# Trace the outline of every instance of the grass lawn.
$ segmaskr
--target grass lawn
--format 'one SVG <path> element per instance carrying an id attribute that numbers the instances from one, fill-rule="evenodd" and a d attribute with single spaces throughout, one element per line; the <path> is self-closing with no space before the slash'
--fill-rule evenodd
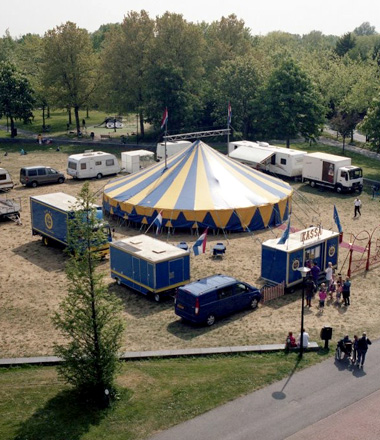
<path id="1" fill-rule="evenodd" d="M 18 439 L 39 440 L 110 439 L 115 440 L 144 439 L 156 432 L 192 418 L 226 402 L 260 388 L 290 375 L 295 371 L 319 362 L 328 356 L 323 350 L 319 353 L 306 353 L 300 364 L 296 353 L 251 354 L 228 356 L 215 356 L 196 358 L 162 359 L 123 363 L 117 381 L 120 397 L 111 408 L 101 411 L 79 403 L 71 389 L 59 380 L 53 367 L 29 367 L 5 369 L 0 370 L 0 436 L 2 440 Z"/>

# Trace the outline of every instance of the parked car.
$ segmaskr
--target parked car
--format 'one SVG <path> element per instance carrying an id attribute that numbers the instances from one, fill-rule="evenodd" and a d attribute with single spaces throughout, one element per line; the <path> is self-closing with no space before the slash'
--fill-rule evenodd
<path id="1" fill-rule="evenodd" d="M 246 308 L 256 309 L 262 297 L 258 289 L 246 283 L 229 276 L 221 275 L 214 275 L 185 285 L 178 288 L 175 300 L 175 313 L 185 320 L 195 323 L 204 323 L 210 326 L 213 325 L 218 318 L 225 316 Z"/>
<path id="2" fill-rule="evenodd" d="M 20 182 L 24 185 L 34 187 L 36 187 L 43 184 L 64 183 L 65 179 L 65 175 L 62 173 L 50 167 L 44 166 L 32 166 L 30 167 L 25 167 L 21 168 L 20 173 Z"/>

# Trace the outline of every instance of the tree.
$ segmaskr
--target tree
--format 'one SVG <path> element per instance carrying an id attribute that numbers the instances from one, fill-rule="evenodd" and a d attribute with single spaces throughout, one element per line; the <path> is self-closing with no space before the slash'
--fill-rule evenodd
<path id="1" fill-rule="evenodd" d="M 80 125 L 79 110 L 88 103 L 98 83 L 97 57 L 94 52 L 89 34 L 86 30 L 78 28 L 74 23 L 68 22 L 67 23 L 47 32 L 44 37 L 44 54 L 45 62 L 43 68 L 43 81 L 56 105 L 74 109 L 75 120 L 77 133 L 80 134 Z"/>
<path id="2" fill-rule="evenodd" d="M 349 113 L 345 112 L 338 112 L 330 121 L 331 128 L 337 131 L 341 135 L 343 139 L 343 144 L 342 146 L 343 150 L 343 154 L 345 151 L 345 141 L 348 136 L 353 134 L 353 132 L 359 120 L 358 114 L 354 112 Z"/>
<path id="3" fill-rule="evenodd" d="M 89 184 L 85 183 L 80 191 L 73 219 L 69 220 L 68 231 L 68 238 L 70 253 L 70 259 L 66 268 L 68 283 L 68 292 L 67 296 L 60 305 L 60 310 L 53 318 L 55 326 L 60 330 L 67 339 L 67 343 L 63 345 L 56 345 L 55 350 L 56 355 L 62 357 L 64 361 L 58 368 L 59 374 L 69 383 L 73 385 L 84 395 L 90 397 L 100 404 L 104 403 L 106 396 L 104 391 L 108 390 L 113 396 L 114 386 L 114 378 L 118 365 L 118 358 L 124 327 L 124 323 L 121 317 L 121 305 L 119 300 L 108 293 L 103 280 L 104 275 L 95 271 L 100 258 L 92 250 L 105 241 L 106 237 L 96 217 L 96 211 L 94 207 L 94 196 L 89 189 Z"/>
<path id="4" fill-rule="evenodd" d="M 32 112 L 35 101 L 33 95 L 33 91 L 26 76 L 18 71 L 15 66 L 7 62 L 0 62 L 0 118 L 4 116 L 10 119 L 11 129 L 11 136 L 14 137 L 15 133 L 15 120 L 23 120 L 24 124 L 30 122 L 33 117 L 33 113 Z"/>
<path id="5" fill-rule="evenodd" d="M 352 49 L 354 48 L 356 43 L 356 39 L 354 35 L 350 33 L 346 33 L 338 40 L 336 44 L 335 51 L 338 55 L 342 57 Z"/>
<path id="6" fill-rule="evenodd" d="M 323 123 L 325 109 L 321 103 L 322 99 L 310 79 L 292 59 L 287 59 L 282 62 L 279 67 L 275 69 L 269 78 L 268 84 L 263 93 L 262 101 L 264 106 L 262 116 L 262 126 L 265 130 L 268 138 L 273 139 L 285 139 L 288 148 L 290 144 L 290 139 L 300 134 L 307 139 L 311 139 L 319 135 L 320 128 Z"/>
<path id="7" fill-rule="evenodd" d="M 360 26 L 354 29 L 353 33 L 358 36 L 362 36 L 375 35 L 376 33 L 375 26 L 371 26 L 369 22 L 363 22 Z"/>
<path id="8" fill-rule="evenodd" d="M 363 122 L 360 124 L 360 128 L 366 135 L 372 148 L 378 153 L 380 152 L 380 94 L 375 98 L 374 98 L 369 109 L 368 110 L 367 114 L 364 118 Z"/>

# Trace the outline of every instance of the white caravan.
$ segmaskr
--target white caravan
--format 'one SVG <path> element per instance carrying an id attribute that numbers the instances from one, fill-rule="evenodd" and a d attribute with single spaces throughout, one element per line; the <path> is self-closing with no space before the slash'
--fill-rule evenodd
<path id="1" fill-rule="evenodd" d="M 94 153 L 93 151 L 80 154 L 75 154 L 68 157 L 67 174 L 75 178 L 80 179 L 91 178 L 95 177 L 99 179 L 105 176 L 120 173 L 120 166 L 116 157 L 112 154 L 99 151 Z"/>
<path id="2" fill-rule="evenodd" d="M 253 142 L 244 140 L 242 141 L 230 142 L 228 147 L 229 157 L 246 164 L 257 169 L 283 176 L 290 177 L 302 176 L 303 159 L 307 152 L 288 148 L 274 146 L 264 142 Z"/>
<path id="3" fill-rule="evenodd" d="M 6 191 L 13 188 L 14 186 L 14 184 L 11 177 L 9 173 L 6 169 L 2 168 L 0 168 L 0 191 Z"/>
<path id="4" fill-rule="evenodd" d="M 183 150 L 189 146 L 192 145 L 193 142 L 182 140 L 183 141 L 170 142 L 166 142 L 166 151 L 167 157 L 169 157 Z M 161 161 L 165 159 L 165 142 L 162 142 L 157 144 L 156 153 L 157 160 Z"/>

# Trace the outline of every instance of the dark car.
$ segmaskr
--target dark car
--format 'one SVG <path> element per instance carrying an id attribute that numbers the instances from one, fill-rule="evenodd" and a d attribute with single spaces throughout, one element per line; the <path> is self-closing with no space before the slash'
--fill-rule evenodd
<path id="1" fill-rule="evenodd" d="M 64 174 L 50 167 L 44 166 L 33 166 L 29 167 L 25 167 L 21 168 L 20 173 L 20 182 L 24 185 L 29 186 L 36 187 L 43 184 L 64 183 L 65 179 Z"/>
<path id="2" fill-rule="evenodd" d="M 223 316 L 229 315 L 240 310 L 247 308 L 256 309 L 262 297 L 258 289 L 244 282 L 239 281 L 232 277 L 223 275 L 215 275 L 193 282 L 178 288 L 175 303 L 175 313 L 185 320 L 195 323 L 204 323 L 210 326 L 214 324 L 215 320 Z"/>

